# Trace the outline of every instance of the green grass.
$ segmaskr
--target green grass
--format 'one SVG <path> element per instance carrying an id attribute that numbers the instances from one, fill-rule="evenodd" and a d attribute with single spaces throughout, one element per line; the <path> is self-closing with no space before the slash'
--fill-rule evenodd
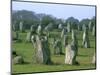
<path id="1" fill-rule="evenodd" d="M 79 46 L 78 51 L 78 55 L 76 60 L 81 64 L 79 66 L 75 65 L 68 65 L 64 64 L 64 61 L 65 55 L 58 56 L 53 54 L 53 50 L 51 46 L 50 50 L 51 48 L 51 60 L 52 60 L 54 64 L 52 65 L 35 64 L 32 62 L 34 61 L 33 59 L 34 49 L 31 43 L 26 43 L 24 42 L 26 38 L 26 33 L 20 33 L 20 39 L 22 39 L 22 42 L 18 43 L 16 42 L 15 44 L 15 41 L 12 45 L 12 49 L 17 51 L 18 54 L 23 56 L 25 61 L 29 62 L 28 64 L 24 64 L 18 65 L 19 64 L 15 65 L 12 65 L 12 73 L 23 73 L 38 72 L 43 72 L 58 71 L 62 71 L 67 70 L 65 71 L 72 70 L 87 69 L 95 69 L 96 65 L 95 67 L 95 64 L 91 64 L 92 58 L 94 54 L 95 50 L 95 39 L 91 34 L 91 32 L 89 32 L 89 34 L 90 44 L 91 48 L 82 48 L 82 32 L 78 32 L 77 37 Z M 50 32 L 51 35 L 55 35 L 59 36 L 60 34 L 60 32 L 56 32 L 57 31 L 53 32 Z M 71 38 L 71 34 L 69 33 L 67 34 L 69 39 L 68 38 L 70 44 Z M 52 38 L 48 39 L 51 40 L 52 40 Z M 65 53 L 65 50 L 62 51 Z"/>

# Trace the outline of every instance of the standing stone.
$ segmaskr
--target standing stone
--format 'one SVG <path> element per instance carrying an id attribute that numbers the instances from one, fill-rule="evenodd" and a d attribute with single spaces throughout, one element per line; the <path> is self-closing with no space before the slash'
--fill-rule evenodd
<path id="1" fill-rule="evenodd" d="M 82 25 L 82 29 L 84 32 L 87 28 L 85 24 Z"/>
<path id="2" fill-rule="evenodd" d="M 88 27 L 89 25 L 89 30 L 92 31 L 92 22 L 90 20 Z"/>
<path id="3" fill-rule="evenodd" d="M 63 50 L 68 43 L 68 39 L 66 30 L 64 28 L 61 33 L 61 37 L 62 49 Z"/>
<path id="4" fill-rule="evenodd" d="M 68 21 L 67 26 L 68 33 L 69 32 L 71 32 L 71 25 Z"/>
<path id="5" fill-rule="evenodd" d="M 78 64 L 77 60 L 76 62 L 76 57 L 78 53 L 78 42 L 76 36 L 76 34 L 74 30 L 72 30 L 72 41 L 70 45 L 66 46 L 65 50 L 66 50 L 65 54 L 66 52 L 65 59 L 65 64 L 72 64 L 70 65 Z"/>
<path id="6" fill-rule="evenodd" d="M 23 22 L 20 22 L 19 24 L 19 28 L 21 32 L 24 32 L 24 29 Z"/>
<path id="7" fill-rule="evenodd" d="M 31 38 L 32 34 L 31 32 L 27 32 L 26 38 L 26 42 L 31 42 Z"/>
<path id="8" fill-rule="evenodd" d="M 39 37 L 38 35 L 34 35 L 34 40 L 33 38 L 35 45 L 34 43 L 35 51 L 35 58 L 34 56 L 36 63 L 45 64 L 51 64 L 50 51 L 49 47 L 48 38 L 46 36 L 42 36 L 41 38 L 41 36 Z"/>
<path id="9" fill-rule="evenodd" d="M 37 29 L 37 34 L 40 35 L 41 35 L 42 31 L 42 28 L 40 24 Z"/>
<path id="10" fill-rule="evenodd" d="M 85 29 L 83 35 L 83 42 L 82 43 L 83 47 L 88 48 L 90 48 L 90 44 L 89 40 L 88 33 L 87 29 Z"/>
<path id="11" fill-rule="evenodd" d="M 93 65 L 94 64 L 96 63 L 95 54 L 94 55 L 92 61 Z"/>
<path id="12" fill-rule="evenodd" d="M 59 24 L 58 27 L 58 29 L 63 29 L 63 28 L 62 24 Z"/>
<path id="13" fill-rule="evenodd" d="M 92 31 L 92 35 L 95 36 L 96 36 L 96 30 L 94 29 L 96 29 L 94 24 Z"/>
<path id="14" fill-rule="evenodd" d="M 77 35 L 76 32 L 77 31 L 72 30 L 72 44 L 75 46 L 76 50 L 77 52 L 78 50 L 78 43 L 76 35 Z"/>
<path id="15" fill-rule="evenodd" d="M 34 25 L 31 25 L 30 30 L 32 33 L 34 30 Z"/>
<path id="16" fill-rule="evenodd" d="M 22 56 L 17 56 L 13 58 L 13 64 L 23 64 L 24 62 L 24 60 Z"/>
<path id="17" fill-rule="evenodd" d="M 59 55 L 63 54 L 62 51 L 62 46 L 61 41 L 57 39 L 54 44 L 54 54 Z"/>
<path id="18" fill-rule="evenodd" d="M 77 52 L 77 50 L 75 46 L 73 45 L 75 44 L 71 44 L 71 45 L 66 46 L 65 50 L 66 50 L 65 54 L 66 52 L 65 57 L 65 64 L 68 64 L 73 65 L 78 64 L 76 60 Z"/>

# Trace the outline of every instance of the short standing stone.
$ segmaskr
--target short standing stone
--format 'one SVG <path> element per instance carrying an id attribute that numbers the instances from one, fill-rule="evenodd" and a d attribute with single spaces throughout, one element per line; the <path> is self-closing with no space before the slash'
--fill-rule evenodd
<path id="1" fill-rule="evenodd" d="M 17 56 L 13 58 L 13 64 L 23 64 L 24 62 L 24 60 L 22 56 Z"/>

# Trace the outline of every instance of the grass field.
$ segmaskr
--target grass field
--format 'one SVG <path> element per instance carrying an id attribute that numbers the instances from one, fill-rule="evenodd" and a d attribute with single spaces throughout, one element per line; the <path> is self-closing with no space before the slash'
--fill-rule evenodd
<path id="1" fill-rule="evenodd" d="M 78 43 L 79 47 L 78 45 L 78 55 L 76 60 L 81 64 L 79 65 L 68 65 L 64 64 L 65 55 L 62 55 L 58 56 L 53 54 L 53 51 L 51 47 L 51 60 L 52 60 L 54 64 L 53 65 L 49 65 L 35 64 L 32 62 L 34 61 L 33 58 L 34 50 L 32 44 L 33 43 L 25 43 L 26 35 L 26 33 L 21 33 L 19 34 L 19 38 L 22 39 L 22 42 L 18 43 L 18 42 L 15 43 L 14 41 L 12 44 L 12 50 L 14 50 L 19 54 L 23 56 L 25 61 L 29 63 L 25 64 L 22 64 L 12 65 L 12 73 L 29 73 L 33 72 L 31 73 L 40 72 L 44 72 L 59 71 L 65 71 L 72 70 L 87 69 L 95 69 L 96 67 L 96 65 L 91 63 L 93 55 L 94 55 L 96 44 L 95 46 L 96 41 L 94 36 L 92 36 L 91 32 L 89 32 L 89 36 L 90 44 L 91 48 L 82 48 L 82 32 L 80 31 L 78 31 L 77 35 Z M 60 32 L 59 32 L 54 31 L 49 33 L 52 35 L 57 35 L 59 38 Z M 71 40 L 71 35 L 72 34 L 68 33 L 68 39 L 69 41 L 68 40 L 69 44 Z M 49 40 L 52 40 L 52 38 L 49 38 Z M 65 53 L 65 50 L 62 51 Z"/>

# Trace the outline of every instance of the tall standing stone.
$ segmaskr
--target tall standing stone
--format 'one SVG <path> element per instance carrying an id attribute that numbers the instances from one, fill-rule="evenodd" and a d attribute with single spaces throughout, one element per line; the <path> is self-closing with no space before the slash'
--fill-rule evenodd
<path id="1" fill-rule="evenodd" d="M 24 28 L 23 22 L 20 22 L 19 24 L 19 28 L 21 32 L 24 32 L 25 31 Z"/>
<path id="2" fill-rule="evenodd" d="M 61 37 L 62 49 L 66 48 L 65 47 L 68 43 L 67 31 L 63 28 L 62 32 L 61 33 Z"/>
<path id="3" fill-rule="evenodd" d="M 78 53 L 78 42 L 76 36 L 76 34 L 74 30 L 72 30 L 72 41 L 70 45 L 66 46 L 65 50 L 66 50 L 65 54 L 66 52 L 65 59 L 65 64 L 72 64 L 70 65 L 78 64 L 77 60 L 76 62 L 76 57 Z"/>
<path id="4" fill-rule="evenodd" d="M 92 31 L 92 22 L 90 20 L 88 27 L 89 25 L 89 30 Z"/>
<path id="5" fill-rule="evenodd" d="M 88 30 L 86 29 L 84 29 L 83 38 L 83 42 L 82 43 L 83 47 L 88 48 L 90 47 L 90 43 L 88 35 Z"/>
<path id="6" fill-rule="evenodd" d="M 72 41 L 74 45 L 76 48 L 77 51 L 78 49 L 78 41 L 76 36 L 76 34 L 77 36 L 76 31 L 72 30 Z"/>
<path id="7" fill-rule="evenodd" d="M 67 26 L 68 33 L 69 32 L 71 32 L 71 25 L 68 21 Z"/>
<path id="8" fill-rule="evenodd" d="M 36 63 L 45 64 L 51 64 L 50 51 L 49 47 L 48 38 L 45 36 L 40 37 L 42 36 L 39 37 L 38 35 L 35 35 L 33 41 L 34 39 L 35 45 L 34 44 L 35 48 L 35 59 Z"/>
<path id="9" fill-rule="evenodd" d="M 95 36 L 96 36 L 96 28 L 94 24 L 92 31 L 92 35 Z"/>

